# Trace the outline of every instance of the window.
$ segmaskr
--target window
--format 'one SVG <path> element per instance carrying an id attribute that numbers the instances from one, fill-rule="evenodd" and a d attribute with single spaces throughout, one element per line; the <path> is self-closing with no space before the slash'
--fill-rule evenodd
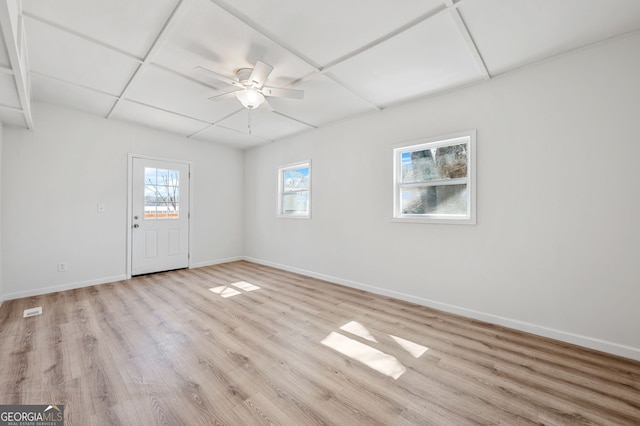
<path id="1" fill-rule="evenodd" d="M 446 223 L 475 224 L 475 130 L 472 130 L 442 137 L 427 139 L 418 144 L 401 146 L 394 149 L 394 221 L 433 223 Z"/>
<path id="2" fill-rule="evenodd" d="M 311 172 L 310 161 L 285 166 L 280 168 L 278 172 L 279 177 L 278 182 L 278 216 L 285 217 L 310 218 L 311 182 Z"/>
<path id="3" fill-rule="evenodd" d="M 179 219 L 179 170 L 174 170 L 145 167 L 144 219 Z"/>

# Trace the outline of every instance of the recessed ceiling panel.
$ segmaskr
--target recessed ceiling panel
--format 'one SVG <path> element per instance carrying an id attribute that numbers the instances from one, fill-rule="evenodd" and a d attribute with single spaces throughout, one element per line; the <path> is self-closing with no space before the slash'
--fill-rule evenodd
<path id="1" fill-rule="evenodd" d="M 23 0 L 23 10 L 27 14 L 83 34 L 141 58 L 145 55 L 178 2 L 177 0 L 110 0 L 106 1 L 64 0 L 47 1 L 37 0 Z"/>
<path id="2" fill-rule="evenodd" d="M 329 73 L 375 104 L 381 106 L 431 93 L 482 78 L 482 73 L 449 12 L 436 16 L 421 24 L 331 69 Z"/>
<path id="3" fill-rule="evenodd" d="M 82 86 L 85 86 L 119 96 L 139 64 L 127 56 L 42 23 L 31 19 L 26 20 L 30 69 L 37 72 Z"/>
<path id="4" fill-rule="evenodd" d="M 32 74 L 31 82 L 33 98 L 38 101 L 62 105 L 89 113 L 101 116 L 106 117 L 116 101 L 115 97 L 110 96 L 71 84 L 65 83 L 40 76 L 36 74 Z"/>
<path id="5" fill-rule="evenodd" d="M 245 109 L 240 112 L 229 117 L 216 124 L 220 126 L 246 134 L 251 134 L 263 139 L 274 140 L 280 138 L 302 131 L 311 129 L 311 127 L 299 122 L 268 110 L 262 105 L 259 109 L 249 111 Z"/>
<path id="6" fill-rule="evenodd" d="M 15 82 L 13 75 L 0 72 L 0 104 L 3 105 L 13 107 L 20 107 L 20 102 Z"/>
<path id="7" fill-rule="evenodd" d="M 281 98 L 268 98 L 269 102 L 275 110 L 286 115 L 316 126 L 326 124 L 347 117 L 375 110 L 374 106 L 361 98 L 326 76 L 320 75 L 294 88 L 304 90 L 304 98 L 300 100 Z"/>
<path id="8" fill-rule="evenodd" d="M 640 0 L 560 0 L 485 0 L 481 2 L 475 1 L 466 1 L 461 4 L 460 10 L 491 74 L 501 73 L 541 59 L 640 28 Z"/>
<path id="9" fill-rule="evenodd" d="M 186 137 L 200 130 L 208 125 L 207 123 L 164 111 L 128 101 L 124 101 L 115 109 L 110 118 L 132 122 L 154 128 L 160 129 Z"/>
<path id="10" fill-rule="evenodd" d="M 211 126 L 195 136 L 194 139 L 202 140 L 224 144 L 234 148 L 245 149 L 268 142 L 269 140 L 237 131 L 218 126 Z"/>
<path id="11" fill-rule="evenodd" d="M 133 100 L 152 105 L 171 111 L 178 111 L 185 115 L 212 123 L 221 119 L 242 107 L 236 98 L 232 98 L 221 101 L 211 101 L 209 97 L 220 95 L 221 92 L 205 85 L 192 81 L 173 72 L 153 66 L 149 66 L 145 69 L 136 83 L 128 92 L 127 97 Z"/>
<path id="12" fill-rule="evenodd" d="M 259 1 L 251 0 L 213 0 L 246 15 L 251 21 L 321 66 L 350 53 L 400 28 L 421 16 L 443 7 L 444 0 L 404 0 L 400 3 L 386 0 L 324 0 L 320 2 L 312 2 L 296 0 Z"/>
<path id="13" fill-rule="evenodd" d="M 243 22 L 233 17 L 210 1 L 196 0 L 182 18 L 166 41 L 164 46 L 154 59 L 154 62 L 217 87 L 221 84 L 218 81 L 193 69 L 197 66 L 202 66 L 230 78 L 235 78 L 235 73 L 238 68 L 252 68 L 258 59 L 273 66 L 274 70 L 269 77 L 268 85 L 279 87 L 313 71 L 313 68 L 264 36 L 253 30 Z"/>

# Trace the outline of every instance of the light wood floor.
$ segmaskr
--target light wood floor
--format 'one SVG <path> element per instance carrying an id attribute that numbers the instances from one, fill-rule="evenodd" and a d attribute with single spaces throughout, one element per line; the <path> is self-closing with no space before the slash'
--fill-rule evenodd
<path id="1" fill-rule="evenodd" d="M 217 266 L 145 276 L 126 281 L 6 302 L 0 309 L 0 404 L 65 404 L 66 425 L 259 425 L 374 425 L 557 424 L 640 425 L 640 363 L 439 312 L 435 310 L 247 262 L 236 262 Z M 22 319 L 24 309 L 42 305 L 44 315 Z M 245 282 L 260 288 L 250 291 L 243 289 L 229 284 Z"/>

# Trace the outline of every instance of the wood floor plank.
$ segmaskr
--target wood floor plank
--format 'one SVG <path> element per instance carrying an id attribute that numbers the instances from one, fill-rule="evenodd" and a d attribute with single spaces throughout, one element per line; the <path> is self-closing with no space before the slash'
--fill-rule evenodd
<path id="1" fill-rule="evenodd" d="M 64 404 L 67 425 L 394 425 L 549 424 L 640 425 L 640 362 L 594 351 L 300 275 L 244 261 L 144 276 L 130 280 L 5 302 L 0 309 L 0 404 Z M 42 305 L 43 315 L 22 319 L 23 310 Z"/>

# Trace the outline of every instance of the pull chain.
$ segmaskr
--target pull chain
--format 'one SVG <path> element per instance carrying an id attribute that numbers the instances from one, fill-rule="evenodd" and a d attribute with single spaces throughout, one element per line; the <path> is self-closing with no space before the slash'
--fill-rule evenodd
<path id="1" fill-rule="evenodd" d="M 250 136 L 252 134 L 251 123 L 251 111 L 252 110 L 248 109 L 248 132 Z"/>

